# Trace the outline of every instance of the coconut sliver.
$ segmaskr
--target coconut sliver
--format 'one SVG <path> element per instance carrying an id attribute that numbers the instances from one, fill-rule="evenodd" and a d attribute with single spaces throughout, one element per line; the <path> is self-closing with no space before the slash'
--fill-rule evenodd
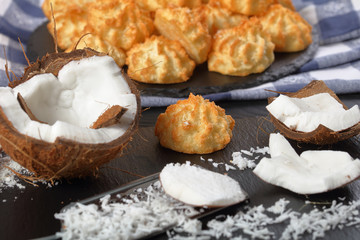
<path id="1" fill-rule="evenodd" d="M 107 143 L 117 138 L 123 134 L 133 122 L 136 115 L 137 104 L 135 94 L 132 94 L 121 71 L 111 57 L 107 56 L 95 56 L 76 61 L 72 61 L 65 65 L 59 72 L 57 77 L 50 73 L 36 75 L 27 81 L 12 89 L 11 87 L 0 88 L 1 99 L 0 100 L 0 105 L 9 120 L 18 131 L 23 134 L 43 141 L 54 142 L 58 137 L 68 139 L 83 143 Z M 105 110 L 114 105 L 118 105 L 127 109 L 118 124 L 103 128 L 95 129 L 89 128 Z M 41 121 L 47 124 L 32 120 L 21 108 L 17 98 L 19 92 L 35 116 Z"/>
<path id="2" fill-rule="evenodd" d="M 358 105 L 356 105 L 349 109 L 344 109 L 343 105 L 341 104 L 328 93 L 319 93 L 312 96 L 301 98 L 290 97 L 282 94 L 266 107 L 269 112 L 276 118 L 283 123 L 289 128 L 297 131 L 306 132 L 314 131 L 320 124 L 334 131 L 340 131 L 351 127 L 360 122 L 360 111 Z"/>
<path id="3" fill-rule="evenodd" d="M 327 150 L 313 150 L 305 151 L 299 155 L 295 151 L 287 140 L 280 133 L 270 135 L 269 145 L 271 158 L 262 158 L 253 172 L 261 179 L 271 184 L 285 188 L 293 192 L 301 194 L 314 194 L 326 192 L 343 186 L 359 178 L 360 174 L 360 160 L 352 158 L 347 152 Z"/>
<path id="4" fill-rule="evenodd" d="M 246 199 L 247 195 L 241 188 L 237 181 L 226 175 L 210 171 L 196 166 L 190 165 L 190 163 L 183 164 L 175 163 L 177 164 L 170 163 L 164 167 L 160 174 L 160 181 L 165 192 L 172 197 L 186 204 L 194 206 L 220 207 L 227 206 L 242 202 Z"/>

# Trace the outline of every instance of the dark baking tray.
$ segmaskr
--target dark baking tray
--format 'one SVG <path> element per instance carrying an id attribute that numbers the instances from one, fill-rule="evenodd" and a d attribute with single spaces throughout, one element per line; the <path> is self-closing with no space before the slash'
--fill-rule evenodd
<path id="1" fill-rule="evenodd" d="M 275 53 L 275 60 L 271 66 L 262 73 L 254 74 L 244 77 L 229 76 L 220 74 L 215 72 L 209 72 L 207 69 L 207 62 L 196 67 L 192 76 L 187 82 L 176 84 L 171 84 L 167 85 L 163 84 L 150 84 L 138 83 L 138 88 L 143 96 L 184 97 L 188 97 L 189 93 L 204 95 L 214 93 L 223 92 L 236 89 L 243 89 L 257 86 L 264 83 L 274 81 L 297 71 L 298 69 L 312 58 L 318 48 L 318 34 L 313 31 L 313 42 L 308 48 L 303 51 L 295 53 Z M 53 40 L 46 27 L 46 23 L 35 30 L 30 37 L 27 46 L 27 54 L 30 60 L 33 61 L 49 52 L 54 52 L 54 47 Z"/>

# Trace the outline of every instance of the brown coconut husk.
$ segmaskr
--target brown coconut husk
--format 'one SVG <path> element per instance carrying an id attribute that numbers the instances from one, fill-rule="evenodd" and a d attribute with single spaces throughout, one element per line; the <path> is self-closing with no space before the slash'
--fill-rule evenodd
<path id="1" fill-rule="evenodd" d="M 125 73 L 124 74 L 132 93 L 136 95 L 137 103 L 137 113 L 134 121 L 124 134 L 112 142 L 99 144 L 87 144 L 81 143 L 71 140 L 59 138 L 53 143 L 43 141 L 21 134 L 12 124 L 8 119 L 0 106 L 0 143 L 5 153 L 9 155 L 12 159 L 33 173 L 40 179 L 51 180 L 63 178 L 76 178 L 91 175 L 96 175 L 100 165 L 108 162 L 116 157 L 120 154 L 137 130 L 141 112 L 140 95 L 135 85 Z M 54 53 L 48 54 L 36 62 L 25 68 L 24 74 L 20 79 L 16 79 L 8 84 L 10 87 L 14 87 L 28 80 L 35 75 L 45 73 L 52 73 L 56 76 L 61 68 L 70 61 L 79 60 L 93 56 L 101 56 L 106 55 L 88 48 L 73 51 L 69 53 Z"/>
<path id="2" fill-rule="evenodd" d="M 310 143 L 318 145 L 323 145 L 336 143 L 350 138 L 360 133 L 360 122 L 353 126 L 347 129 L 340 131 L 334 131 L 320 124 L 318 128 L 311 132 L 305 132 L 297 131 L 288 127 L 280 121 L 270 114 L 271 120 L 277 130 L 278 129 L 285 137 L 301 142 Z M 344 109 L 349 109 L 345 105 L 331 89 L 322 81 L 318 80 L 314 80 L 307 85 L 303 88 L 298 91 L 293 93 L 285 92 L 277 92 L 290 97 L 299 98 L 303 98 L 311 96 L 316 94 L 323 93 L 329 93 L 333 97 L 341 104 L 343 105 Z M 269 104 L 277 98 L 275 97 L 271 97 L 267 99 Z"/>

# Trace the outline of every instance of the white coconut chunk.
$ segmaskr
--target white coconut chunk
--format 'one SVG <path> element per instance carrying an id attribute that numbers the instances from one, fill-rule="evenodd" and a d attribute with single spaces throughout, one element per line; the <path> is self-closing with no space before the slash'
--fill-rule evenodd
<path id="1" fill-rule="evenodd" d="M 94 56 L 92 57 L 70 62 L 61 69 L 57 78 L 52 74 L 40 74 L 19 85 L 13 89 L 6 87 L 0 88 L 1 99 L 0 100 L 0 105 L 9 120 L 19 132 L 43 141 L 53 142 L 59 137 L 73 140 L 83 143 L 104 143 L 112 141 L 121 136 L 135 119 L 137 106 L 136 97 L 131 91 L 120 69 L 111 57 L 107 56 Z M 119 105 L 128 109 L 121 118 L 120 123 L 109 127 L 94 129 L 89 128 L 105 110 L 114 105 Z M 28 116 L 22 109 L 17 99 L 17 93 L 20 93 L 33 114 L 41 121 L 45 122 L 46 124 L 31 120 Z"/>
<path id="2" fill-rule="evenodd" d="M 265 181 L 275 185 L 280 186 L 294 192 L 301 194 L 313 194 L 325 192 L 338 188 L 356 179 L 360 176 L 360 160 L 352 158 L 347 152 L 326 150 L 315 150 L 304 151 L 300 156 L 296 154 L 294 150 L 284 137 L 279 134 L 271 134 L 269 143 L 271 158 L 262 158 L 254 170 L 255 174 Z"/>
<path id="3" fill-rule="evenodd" d="M 193 206 L 205 206 L 214 207 L 227 206 L 238 203 L 246 199 L 246 193 L 241 188 L 238 182 L 226 175 L 221 174 L 188 164 L 181 164 L 183 165 L 178 164 L 169 164 L 164 167 L 160 174 L 160 181 L 165 192 L 172 197 L 180 201 Z"/>
<path id="4" fill-rule="evenodd" d="M 304 98 L 292 98 L 285 95 L 281 95 L 265 108 L 276 118 L 290 128 L 299 131 L 306 132 L 310 132 L 316 129 L 321 124 L 334 131 L 340 131 L 348 128 L 360 122 L 360 111 L 358 105 L 356 105 L 346 111 L 341 104 L 328 93 L 322 93 Z"/>

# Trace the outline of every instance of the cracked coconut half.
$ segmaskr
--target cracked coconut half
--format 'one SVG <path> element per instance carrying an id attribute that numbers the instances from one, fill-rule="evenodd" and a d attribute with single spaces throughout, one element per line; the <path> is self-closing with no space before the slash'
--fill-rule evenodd
<path id="1" fill-rule="evenodd" d="M 323 81 L 313 81 L 295 93 L 280 93 L 280 96 L 276 98 L 269 98 L 269 105 L 266 107 L 270 114 L 271 120 L 276 128 L 286 137 L 297 141 L 316 144 L 320 145 L 331 144 L 350 138 L 360 133 L 360 112 L 358 104 L 349 109 L 345 106 L 331 89 L 329 89 Z"/>
<path id="2" fill-rule="evenodd" d="M 25 69 L 23 77 L 12 82 L 6 87 L 0 87 L 0 144 L 5 152 L 14 160 L 35 174 L 36 177 L 49 180 L 61 178 L 69 178 L 80 177 L 96 173 L 99 166 L 115 158 L 124 148 L 137 128 L 141 110 L 139 93 L 132 81 L 126 76 L 111 57 L 90 49 L 84 49 L 66 53 L 53 53 L 45 56 Z"/>

